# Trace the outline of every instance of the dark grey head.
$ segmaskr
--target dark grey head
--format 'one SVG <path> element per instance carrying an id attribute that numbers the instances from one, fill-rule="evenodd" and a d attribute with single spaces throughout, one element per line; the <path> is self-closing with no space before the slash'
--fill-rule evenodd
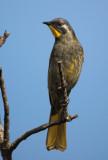
<path id="1" fill-rule="evenodd" d="M 75 34 L 72 28 L 67 20 L 62 18 L 56 18 L 52 20 L 47 22 L 42 22 L 47 25 L 48 25 L 52 32 L 55 37 L 55 38 L 59 38 L 63 35 L 68 34 L 73 34 L 74 37 L 75 35 Z"/>

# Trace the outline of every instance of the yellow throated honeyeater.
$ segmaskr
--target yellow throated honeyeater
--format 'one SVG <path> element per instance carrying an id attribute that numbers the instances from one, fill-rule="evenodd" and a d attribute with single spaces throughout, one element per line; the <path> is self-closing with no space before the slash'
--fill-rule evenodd
<path id="1" fill-rule="evenodd" d="M 73 29 L 70 25 L 67 20 L 61 18 L 57 18 L 53 20 L 48 22 L 44 22 L 44 24 L 48 25 L 48 26 L 52 32 L 55 38 L 55 41 L 53 49 L 50 56 L 48 74 L 48 82 L 49 96 L 51 105 L 50 122 L 52 121 L 56 121 L 60 119 L 63 108 L 61 102 L 63 99 L 63 94 L 59 92 L 58 93 L 58 88 L 60 85 L 60 76 L 57 62 L 62 60 L 62 65 L 65 81 L 66 79 L 67 89 L 67 94 L 68 96 L 71 90 L 75 85 L 79 78 L 83 62 L 83 49 L 80 44 Z M 63 151 L 65 150 L 67 146 L 66 141 L 66 123 L 64 123 L 57 126 L 53 126 L 50 128 L 48 130 L 46 142 L 47 150 L 56 149 Z"/>

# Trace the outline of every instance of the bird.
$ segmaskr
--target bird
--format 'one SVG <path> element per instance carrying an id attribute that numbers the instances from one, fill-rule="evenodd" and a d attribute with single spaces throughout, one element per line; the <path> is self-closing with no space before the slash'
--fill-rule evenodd
<path id="1" fill-rule="evenodd" d="M 63 18 L 55 18 L 54 20 L 42 22 L 47 25 L 51 31 L 55 39 L 54 45 L 49 59 L 48 78 L 48 84 L 49 98 L 51 106 L 51 110 L 50 115 L 49 122 L 57 121 L 61 119 L 63 110 L 63 104 L 62 106 L 63 97 L 63 93 L 62 93 L 57 89 L 60 85 L 60 75 L 57 62 L 60 61 L 62 62 L 62 68 L 66 84 L 67 93 L 68 97 L 71 91 L 71 90 L 76 84 L 79 78 L 81 72 L 84 59 L 84 53 L 83 48 L 78 39 L 73 28 L 67 20 Z M 63 124 L 53 126 L 49 128 L 48 129 L 46 141 L 46 147 L 48 151 L 55 149 L 60 151 L 64 151 L 67 147 L 66 128 L 66 123 L 61 123 Z M 68 112 L 67 115 L 68 117 Z"/>

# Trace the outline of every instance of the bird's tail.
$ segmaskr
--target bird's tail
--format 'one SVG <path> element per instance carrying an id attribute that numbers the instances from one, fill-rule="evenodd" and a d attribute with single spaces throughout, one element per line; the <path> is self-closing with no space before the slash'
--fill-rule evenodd
<path id="1" fill-rule="evenodd" d="M 66 141 L 66 123 L 61 123 L 63 124 L 53 126 L 48 129 L 47 137 L 46 141 L 46 145 L 48 150 L 57 149 L 61 151 L 64 151 L 65 150 L 67 146 Z M 60 118 L 60 114 L 58 113 L 54 114 L 51 114 L 50 117 L 50 122 L 59 120 Z"/>

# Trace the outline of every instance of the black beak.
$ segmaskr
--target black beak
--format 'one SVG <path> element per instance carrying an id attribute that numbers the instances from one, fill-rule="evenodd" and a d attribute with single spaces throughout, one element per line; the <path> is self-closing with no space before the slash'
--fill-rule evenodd
<path id="1" fill-rule="evenodd" d="M 49 26 L 51 23 L 52 22 L 43 22 L 43 24 L 45 24 Z"/>

